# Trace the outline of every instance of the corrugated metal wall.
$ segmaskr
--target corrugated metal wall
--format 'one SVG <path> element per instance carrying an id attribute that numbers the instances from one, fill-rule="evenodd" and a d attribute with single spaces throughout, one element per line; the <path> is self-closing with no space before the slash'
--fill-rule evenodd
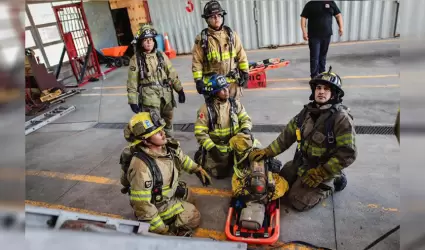
<path id="1" fill-rule="evenodd" d="M 240 36 L 245 49 L 255 49 L 275 45 L 279 46 L 304 43 L 300 26 L 300 15 L 304 6 L 309 0 L 219 0 L 223 7 L 228 13 L 224 22 L 237 32 Z M 395 0 L 372 0 L 370 1 L 335 1 L 341 10 L 344 22 L 344 35 L 339 37 L 337 24 L 335 19 L 333 26 L 334 34 L 332 42 L 393 38 L 396 25 L 396 13 L 397 5 Z M 194 4 L 194 11 L 190 13 L 186 11 L 187 0 L 148 0 L 149 7 L 153 23 L 160 32 L 168 32 L 171 43 L 178 54 L 190 53 L 194 42 L 195 36 L 200 33 L 202 29 L 206 27 L 206 23 L 201 17 L 204 5 L 209 0 L 191 0 Z"/>

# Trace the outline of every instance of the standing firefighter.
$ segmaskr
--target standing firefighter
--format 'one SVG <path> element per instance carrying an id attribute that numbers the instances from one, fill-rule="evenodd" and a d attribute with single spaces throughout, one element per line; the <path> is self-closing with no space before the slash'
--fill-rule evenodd
<path id="1" fill-rule="evenodd" d="M 200 214 L 193 204 L 188 202 L 191 195 L 184 182 L 179 181 L 180 172 L 183 170 L 191 174 L 195 172 L 204 185 L 209 185 L 211 180 L 208 174 L 188 156 L 184 154 L 178 142 L 173 139 L 166 139 L 163 129 L 165 124 L 155 109 L 149 112 L 142 112 L 133 116 L 124 131 L 125 139 L 132 143 L 122 152 L 120 163 L 122 168 L 121 183 L 124 187 L 121 192 L 129 193 L 131 205 L 138 220 L 150 222 L 150 231 L 158 234 L 176 233 L 179 229 L 190 230 L 200 226 Z"/>
<path id="2" fill-rule="evenodd" d="M 192 70 L 194 79 L 198 93 L 202 94 L 204 83 L 208 82 L 210 76 L 215 73 L 225 75 L 230 84 L 230 96 L 234 98 L 239 99 L 241 95 L 241 87 L 247 83 L 249 75 L 248 74 L 249 67 L 247 57 L 237 33 L 227 26 L 224 25 L 224 16 L 228 13 L 220 6 L 219 2 L 212 0 L 207 3 L 204 8 L 202 17 L 206 20 L 209 27 L 205 29 L 196 37 L 193 49 Z"/>
<path id="3" fill-rule="evenodd" d="M 238 133 L 242 133 L 250 135 L 252 126 L 251 120 L 242 104 L 239 101 L 229 97 L 229 85 L 223 75 L 214 74 L 210 77 L 205 90 L 208 95 L 206 99 L 206 103 L 202 105 L 198 111 L 194 132 L 197 140 L 201 147 L 195 155 L 195 160 L 207 170 L 216 178 L 222 178 L 230 176 L 233 164 L 233 155 L 229 144 L 229 140 Z"/>
<path id="4" fill-rule="evenodd" d="M 185 103 L 185 94 L 178 76 L 169 59 L 164 53 L 157 50 L 157 43 L 155 39 L 157 32 L 149 25 L 144 25 L 137 33 L 133 42 L 134 46 L 135 55 L 131 58 L 128 76 L 127 86 L 128 96 L 128 102 L 133 112 L 136 113 L 153 109 L 159 110 L 161 117 L 165 120 L 166 124 L 164 130 L 169 137 L 173 129 L 172 121 L 173 117 L 173 108 L 177 106 L 174 99 L 173 88 L 178 94 L 179 103 Z"/>
<path id="5" fill-rule="evenodd" d="M 331 72 L 331 67 L 328 72 L 322 73 L 310 82 L 312 93 L 310 97 L 311 103 L 305 106 L 303 110 L 289 122 L 282 133 L 266 148 L 253 151 L 250 155 L 251 159 L 257 160 L 267 157 L 277 156 L 286 150 L 297 140 L 298 146 L 293 160 L 285 164 L 280 173 L 288 182 L 290 186 L 288 198 L 295 209 L 301 211 L 310 209 L 326 198 L 334 191 L 340 191 L 344 189 L 347 183 L 346 177 L 342 170 L 352 164 L 358 155 L 355 143 L 355 130 L 352 118 L 346 107 L 341 104 L 344 93 L 340 77 Z"/>

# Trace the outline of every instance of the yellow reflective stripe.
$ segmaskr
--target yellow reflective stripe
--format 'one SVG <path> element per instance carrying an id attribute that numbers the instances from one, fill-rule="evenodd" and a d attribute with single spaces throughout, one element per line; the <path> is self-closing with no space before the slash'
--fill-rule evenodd
<path id="1" fill-rule="evenodd" d="M 248 123 L 244 123 L 243 125 L 242 123 L 241 129 L 247 128 L 247 129 L 251 130 L 252 126 L 252 124 Z"/>
<path id="2" fill-rule="evenodd" d="M 153 218 L 150 222 L 150 226 L 149 229 L 150 231 L 154 231 L 156 229 L 160 226 L 164 224 L 163 221 L 159 215 L 157 215 L 157 216 Z"/>
<path id="3" fill-rule="evenodd" d="M 347 133 L 349 134 L 346 134 L 339 136 L 336 137 L 336 146 L 338 147 L 348 145 L 353 145 L 354 141 L 354 136 L 353 138 L 352 133 Z"/>
<path id="4" fill-rule="evenodd" d="M 288 129 L 291 133 L 295 133 L 295 131 L 297 127 L 297 126 L 294 120 L 291 120 L 289 124 L 287 125 Z"/>
<path id="5" fill-rule="evenodd" d="M 214 129 L 216 130 L 209 132 L 212 134 L 218 136 L 225 136 L 230 135 L 230 127 L 228 128 L 218 129 Z M 234 127 L 234 131 L 240 130 L 239 129 L 239 125 L 235 125 Z"/>
<path id="6" fill-rule="evenodd" d="M 194 163 L 192 159 L 189 158 L 191 157 L 186 156 L 184 161 L 183 162 L 183 167 L 186 171 L 190 171 L 193 167 Z"/>
<path id="7" fill-rule="evenodd" d="M 276 155 L 280 153 L 281 151 L 281 150 L 278 140 L 274 140 L 271 144 L 271 148 L 272 150 Z"/>
<path id="8" fill-rule="evenodd" d="M 209 131 L 208 127 L 204 126 L 196 125 L 194 129 L 194 133 L 195 135 L 199 135 L 204 133 L 208 133 L 208 129 Z"/>
<path id="9" fill-rule="evenodd" d="M 241 62 L 243 63 L 239 63 L 239 69 L 244 70 L 245 70 L 249 68 L 249 66 L 248 62 Z"/>
<path id="10" fill-rule="evenodd" d="M 238 119 L 242 121 L 243 120 L 248 117 L 248 114 L 245 112 L 240 112 L 242 113 L 238 114 Z"/>
<path id="11" fill-rule="evenodd" d="M 221 152 L 225 153 L 229 151 L 229 147 L 228 146 L 216 145 L 217 149 Z"/>
<path id="12" fill-rule="evenodd" d="M 220 52 L 218 51 L 211 51 L 211 52 L 207 54 L 207 58 L 209 62 L 210 61 L 213 59 L 220 59 Z M 234 51 L 233 50 L 231 55 L 229 52 L 223 52 L 221 55 L 222 60 L 228 60 L 228 59 L 236 57 L 236 52 Z"/>
<path id="13" fill-rule="evenodd" d="M 202 78 L 203 73 L 201 72 L 203 71 L 197 71 L 193 72 L 193 78 L 195 79 Z"/>
<path id="14" fill-rule="evenodd" d="M 130 190 L 130 200 L 135 201 L 150 201 L 151 199 L 151 190 Z"/>
<path id="15" fill-rule="evenodd" d="M 164 220 L 165 220 L 169 219 L 178 214 L 184 211 L 184 210 L 181 203 L 177 203 L 170 208 L 159 214 L 160 217 Z"/>
<path id="16" fill-rule="evenodd" d="M 171 187 L 167 185 L 168 186 L 164 186 L 162 190 L 162 195 L 165 196 L 173 189 Z"/>
<path id="17" fill-rule="evenodd" d="M 332 159 L 331 157 L 327 163 L 327 165 L 328 165 L 330 169 L 329 170 L 334 174 L 336 174 L 340 172 L 342 168 L 342 167 L 338 159 L 334 157 L 332 157 Z"/>
<path id="18" fill-rule="evenodd" d="M 205 140 L 203 144 L 203 147 L 207 150 L 209 150 L 215 146 L 214 142 L 209 138 Z"/>
<path id="19" fill-rule="evenodd" d="M 236 79 L 230 78 L 231 77 L 226 77 L 226 79 L 228 83 L 232 83 L 236 82 Z"/>

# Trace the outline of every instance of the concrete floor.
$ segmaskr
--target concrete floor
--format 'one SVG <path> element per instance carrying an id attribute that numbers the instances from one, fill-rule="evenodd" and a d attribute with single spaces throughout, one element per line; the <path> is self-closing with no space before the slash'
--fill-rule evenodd
<path id="1" fill-rule="evenodd" d="M 132 219 L 132 212 L 128 204 L 128 198 L 120 193 L 120 187 L 114 184 L 103 184 L 93 177 L 102 177 L 117 180 L 120 174 L 119 155 L 126 143 L 121 130 L 92 128 L 97 123 L 126 123 L 133 114 L 127 104 L 125 85 L 128 67 L 124 67 L 108 74 L 106 80 L 88 84 L 83 94 L 69 98 L 64 105 L 76 105 L 76 111 L 31 134 L 26 137 L 27 176 L 26 181 L 26 199 L 107 213 L 116 214 Z M 399 147 L 394 135 L 358 135 L 356 142 L 360 153 L 355 163 L 347 169 L 348 185 L 344 191 L 336 194 L 311 211 L 299 213 L 288 207 L 282 207 L 281 230 L 280 241 L 299 240 L 334 249 L 362 249 L 374 240 L 399 224 L 400 205 L 399 190 Z M 356 125 L 392 125 L 399 105 L 400 93 L 398 73 L 399 51 L 398 40 L 367 43 L 343 44 L 332 45 L 329 50 L 328 63 L 342 77 L 346 95 L 344 103 L 351 108 Z M 309 69 L 308 47 L 301 46 L 275 50 L 265 50 L 248 52 L 249 61 L 255 61 L 273 57 L 284 58 L 292 62 L 288 67 L 267 72 L 268 88 L 245 92 L 242 101 L 255 124 L 285 124 L 307 103 L 310 92 L 308 85 Z M 175 123 L 191 123 L 195 121 L 197 109 L 201 106 L 203 100 L 195 91 L 190 70 L 191 56 L 184 56 L 172 60 L 187 93 L 187 103 L 179 105 L 175 112 Z M 202 215 L 202 228 L 223 232 L 229 199 L 226 195 L 197 195 L 197 203 Z M 179 139 L 185 152 L 192 156 L 198 146 L 192 133 L 177 131 L 175 136 Z M 372 249 L 399 249 L 399 234 L 394 234 Z M 268 145 L 279 134 L 275 133 L 256 133 L 255 135 L 264 145 Z M 214 181 L 213 188 L 230 189 L 230 180 Z M 294 151 L 293 147 L 278 157 L 283 163 L 291 159 Z M 195 187 L 201 187 L 195 176 L 184 175 L 183 179 Z M 83 181 L 75 179 L 74 175 L 86 175 L 92 177 Z"/>

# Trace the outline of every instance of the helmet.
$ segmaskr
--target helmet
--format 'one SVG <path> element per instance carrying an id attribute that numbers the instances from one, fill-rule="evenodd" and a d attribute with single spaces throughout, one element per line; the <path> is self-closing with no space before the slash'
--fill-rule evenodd
<path id="1" fill-rule="evenodd" d="M 221 6 L 219 2 L 215 0 L 210 0 L 212 1 L 207 2 L 205 6 L 204 7 L 203 13 L 201 17 L 206 19 L 216 14 L 222 15 L 226 15 L 227 13 Z"/>
<path id="2" fill-rule="evenodd" d="M 138 30 L 134 38 L 134 40 L 142 40 L 146 38 L 155 38 L 158 34 L 156 30 L 150 25 L 149 24 L 145 24 Z"/>
<path id="3" fill-rule="evenodd" d="M 332 72 L 331 73 L 332 67 L 330 66 L 328 71 L 320 74 L 312 79 L 309 83 L 312 91 L 312 95 L 310 96 L 310 100 L 314 100 L 314 93 L 315 89 L 318 84 L 325 84 L 330 85 L 333 94 L 335 94 L 335 97 L 340 100 L 344 95 L 344 92 L 342 88 L 342 81 L 340 77 L 336 74 Z"/>
<path id="4" fill-rule="evenodd" d="M 209 93 L 209 95 L 214 95 L 224 88 L 229 87 L 229 84 L 224 76 L 219 74 L 214 74 L 212 75 L 211 75 L 208 81 L 205 85 L 205 92 Z"/>
<path id="5" fill-rule="evenodd" d="M 160 117 L 156 110 L 151 110 L 148 112 L 142 112 L 138 113 L 133 116 L 128 124 L 128 129 L 131 132 L 129 136 L 124 131 L 126 137 L 134 136 L 135 139 L 147 139 L 158 132 L 163 129 L 165 125 L 165 121 Z"/>

